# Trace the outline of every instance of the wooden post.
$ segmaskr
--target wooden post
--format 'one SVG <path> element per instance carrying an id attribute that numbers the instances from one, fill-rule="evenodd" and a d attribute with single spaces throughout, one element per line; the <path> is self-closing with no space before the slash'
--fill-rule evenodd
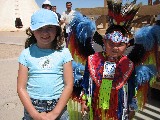
<path id="1" fill-rule="evenodd" d="M 107 0 L 104 0 L 104 7 L 107 7 Z"/>
<path id="2" fill-rule="evenodd" d="M 106 29 L 107 15 L 104 14 L 103 25 L 103 29 Z M 104 8 L 108 7 L 107 6 L 107 0 L 104 0 Z"/>
<path id="3" fill-rule="evenodd" d="M 152 5 L 152 0 L 148 0 L 148 5 Z"/>

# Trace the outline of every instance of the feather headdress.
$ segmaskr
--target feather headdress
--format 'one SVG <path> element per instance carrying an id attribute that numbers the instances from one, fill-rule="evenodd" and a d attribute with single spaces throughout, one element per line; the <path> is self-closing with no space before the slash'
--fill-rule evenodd
<path id="1" fill-rule="evenodd" d="M 136 2 L 136 0 L 135 0 L 129 4 L 127 4 L 124 6 L 122 6 L 122 2 L 117 0 L 107 0 L 108 8 L 108 21 L 109 27 L 106 32 L 105 39 L 107 39 L 111 40 L 116 43 L 123 42 L 128 43 L 129 41 L 129 37 L 125 35 L 129 33 L 131 23 L 139 8 L 139 6 L 135 4 Z"/>
<path id="2" fill-rule="evenodd" d="M 126 28 L 126 29 L 129 28 L 130 28 L 131 23 L 139 8 L 139 5 L 134 4 L 136 3 L 136 0 L 135 0 L 129 4 L 127 2 L 124 7 L 123 5 L 122 7 L 122 2 L 120 2 L 117 0 L 109 0 L 107 1 L 108 7 L 108 13 L 109 19 L 109 23 L 110 27 L 112 25 L 119 25 Z"/>

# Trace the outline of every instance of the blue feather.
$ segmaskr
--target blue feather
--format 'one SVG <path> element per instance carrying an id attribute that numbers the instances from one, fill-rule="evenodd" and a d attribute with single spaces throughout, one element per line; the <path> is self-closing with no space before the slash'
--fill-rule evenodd
<path id="1" fill-rule="evenodd" d="M 85 45 L 85 43 L 87 39 L 88 38 L 92 38 L 94 33 L 95 33 L 96 29 L 96 26 L 95 21 L 90 20 L 89 18 L 84 16 L 80 13 L 79 12 L 75 12 L 74 17 L 70 24 L 71 28 L 71 32 L 72 31 L 74 32 L 76 36 L 76 41 L 77 39 L 80 43 Z"/>
<path id="2" fill-rule="evenodd" d="M 146 51 L 148 51 L 152 49 L 155 42 L 154 36 L 152 32 L 153 26 L 146 26 L 139 29 L 139 30 L 135 32 L 135 43 L 138 44 L 142 44 Z"/>
<path id="3" fill-rule="evenodd" d="M 159 25 L 155 25 L 150 29 L 152 30 L 150 30 L 153 35 L 154 38 L 156 42 L 160 45 L 160 26 Z"/>
<path id="4" fill-rule="evenodd" d="M 147 82 L 154 76 L 155 76 L 157 71 L 156 72 L 156 67 L 153 65 L 140 65 L 135 68 L 136 72 L 136 80 L 139 86 L 140 85 L 144 83 Z"/>
<path id="5" fill-rule="evenodd" d="M 85 66 L 80 63 L 75 62 L 77 61 L 72 61 L 72 65 L 74 76 L 74 84 L 75 86 L 80 83 L 78 82 L 83 78 L 83 74 L 81 73 L 84 73 L 85 67 Z"/>

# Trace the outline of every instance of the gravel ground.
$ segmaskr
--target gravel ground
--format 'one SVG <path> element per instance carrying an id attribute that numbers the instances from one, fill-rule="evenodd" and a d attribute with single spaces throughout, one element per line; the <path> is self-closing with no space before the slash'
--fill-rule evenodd
<path id="1" fill-rule="evenodd" d="M 5 44 L 0 44 L 0 59 L 8 59 L 18 57 L 21 52 L 24 48 L 24 46 L 17 45 Z"/>

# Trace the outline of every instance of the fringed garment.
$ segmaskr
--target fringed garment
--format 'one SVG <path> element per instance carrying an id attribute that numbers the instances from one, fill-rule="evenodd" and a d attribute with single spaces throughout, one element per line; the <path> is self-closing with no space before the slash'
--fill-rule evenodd
<path id="1" fill-rule="evenodd" d="M 131 104 L 135 94 L 135 86 L 134 79 L 130 79 L 127 83 L 129 77 L 130 77 L 133 70 L 133 63 L 125 56 L 121 57 L 119 61 L 115 62 L 109 61 L 107 61 L 107 57 L 102 53 L 104 52 L 99 52 L 89 56 L 88 59 L 88 71 L 87 69 L 84 76 L 84 80 L 82 84 L 82 85 L 85 89 L 86 94 L 87 92 L 89 105 L 90 111 L 90 120 L 106 120 L 110 119 L 115 120 L 119 120 L 123 119 L 124 120 L 128 118 L 127 114 L 128 114 L 129 103 Z M 127 87 L 129 86 L 130 88 Z"/>

